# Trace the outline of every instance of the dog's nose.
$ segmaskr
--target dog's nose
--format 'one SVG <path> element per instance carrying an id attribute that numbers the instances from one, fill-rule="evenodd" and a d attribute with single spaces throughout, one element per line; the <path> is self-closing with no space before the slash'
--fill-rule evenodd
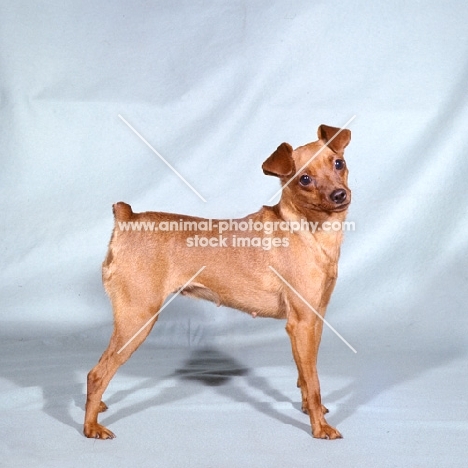
<path id="1" fill-rule="evenodd" d="M 337 204 L 341 204 L 346 200 L 347 196 L 346 191 L 343 189 L 336 189 L 338 190 L 334 190 L 330 195 L 330 198 L 333 202 Z"/>

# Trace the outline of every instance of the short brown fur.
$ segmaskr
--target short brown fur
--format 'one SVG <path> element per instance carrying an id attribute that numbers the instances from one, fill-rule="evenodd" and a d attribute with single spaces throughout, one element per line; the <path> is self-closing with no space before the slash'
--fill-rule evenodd
<path id="1" fill-rule="evenodd" d="M 214 223 L 212 232 L 176 231 L 127 231 L 120 229 L 118 222 L 204 221 L 196 217 L 158 212 L 134 213 L 129 205 L 121 202 L 114 205 L 115 225 L 106 258 L 103 264 L 103 283 L 112 303 L 114 316 L 114 329 L 108 347 L 95 367 L 89 372 L 84 433 L 87 437 L 106 439 L 115 437 L 111 431 L 97 422 L 98 413 L 106 410 L 107 406 L 101 401 L 103 393 L 117 370 L 147 337 L 156 319 L 120 352 L 140 328 L 156 314 L 169 294 L 179 291 L 201 267 L 206 268 L 180 293 L 238 309 L 257 316 L 285 319 L 299 376 L 298 381 L 302 396 L 302 409 L 309 415 L 314 438 L 340 439 L 341 433 L 326 422 L 324 415 L 328 410 L 322 405 L 316 366 L 323 322 L 274 272 L 273 267 L 323 318 L 337 278 L 337 267 L 343 235 L 342 231 L 276 231 L 272 234 L 255 231 L 231 231 L 220 233 Z M 276 206 L 264 206 L 257 212 L 235 221 L 274 222 L 306 220 L 317 223 L 344 221 L 352 195 L 347 185 L 348 172 L 342 154 L 351 137 L 350 131 L 322 125 L 318 129 L 319 140 L 294 150 L 285 142 L 262 164 L 265 174 L 279 177 L 283 186 L 281 199 Z M 287 241 L 288 246 L 277 246 L 268 250 L 257 247 L 232 247 L 233 236 L 251 239 L 279 236 Z M 223 236 L 227 238 L 226 246 L 212 247 L 189 247 L 187 241 L 196 234 L 213 237 Z"/>

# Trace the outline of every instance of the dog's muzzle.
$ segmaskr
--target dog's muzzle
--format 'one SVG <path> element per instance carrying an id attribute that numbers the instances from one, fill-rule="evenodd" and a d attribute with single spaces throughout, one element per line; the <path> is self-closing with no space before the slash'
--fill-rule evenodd
<path id="1" fill-rule="evenodd" d="M 337 189 L 332 192 L 329 197 L 330 197 L 331 201 L 338 205 L 339 205 L 343 204 L 346 200 L 347 198 L 347 194 L 345 190 L 343 189 Z"/>

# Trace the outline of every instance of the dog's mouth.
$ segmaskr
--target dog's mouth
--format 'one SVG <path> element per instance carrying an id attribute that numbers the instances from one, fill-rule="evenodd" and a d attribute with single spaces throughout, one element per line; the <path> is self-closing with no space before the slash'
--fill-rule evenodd
<path id="1" fill-rule="evenodd" d="M 347 202 L 337 205 L 329 203 L 325 203 L 315 204 L 307 203 L 303 204 L 305 209 L 310 210 L 322 212 L 335 213 L 343 212 L 347 210 L 351 202 L 347 200 Z"/>
<path id="2" fill-rule="evenodd" d="M 350 204 L 350 201 L 347 202 L 342 204 L 327 211 L 337 212 L 341 212 L 347 210 Z"/>

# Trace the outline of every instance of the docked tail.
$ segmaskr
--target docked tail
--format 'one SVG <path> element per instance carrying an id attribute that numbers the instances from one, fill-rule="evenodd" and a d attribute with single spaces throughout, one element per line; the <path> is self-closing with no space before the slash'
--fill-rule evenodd
<path id="1" fill-rule="evenodd" d="M 131 206 L 123 202 L 119 202 L 113 205 L 113 209 L 114 217 L 116 221 L 129 221 L 133 216 L 133 212 Z"/>

